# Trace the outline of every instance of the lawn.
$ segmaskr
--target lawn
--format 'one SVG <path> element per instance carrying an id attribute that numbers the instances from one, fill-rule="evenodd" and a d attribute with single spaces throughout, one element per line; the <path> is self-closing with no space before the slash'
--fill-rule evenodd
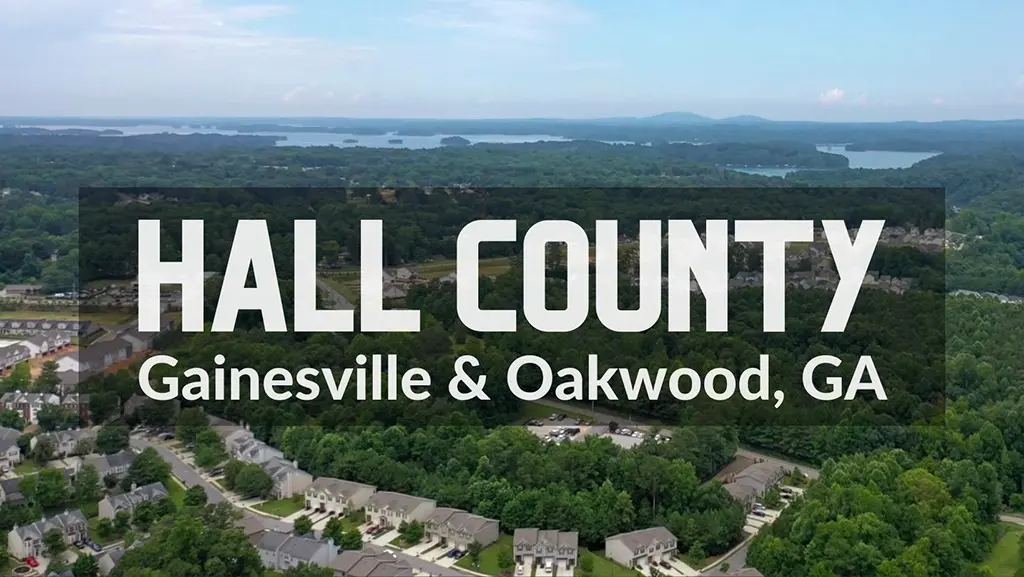
<path id="1" fill-rule="evenodd" d="M 122 539 L 123 535 L 115 533 L 110 535 L 107 539 L 103 539 L 99 537 L 99 532 L 97 528 L 100 520 L 97 516 L 92 518 L 88 519 L 89 525 L 89 536 L 97 543 L 104 546 L 118 541 Z"/>
<path id="2" fill-rule="evenodd" d="M 1021 558 L 1020 551 L 1020 542 L 1024 532 L 1024 527 L 1008 524 L 1001 524 L 1000 528 L 1005 532 L 990 554 L 984 565 L 988 566 L 992 571 L 993 577 L 1013 577 L 1018 570 L 1024 568 L 1024 562 Z"/>
<path id="3" fill-rule="evenodd" d="M 586 551 L 580 555 L 580 561 L 582 564 L 584 558 L 590 557 L 593 561 L 593 568 L 590 574 L 596 577 L 641 577 L 641 573 L 637 571 L 629 569 L 607 559 L 602 554 Z M 583 572 L 578 565 L 575 571 L 575 577 L 583 577 Z"/>
<path id="4" fill-rule="evenodd" d="M 30 460 L 26 460 L 20 464 L 15 467 L 14 471 L 18 476 L 23 476 L 37 472 L 39 470 L 39 466 L 35 462 Z"/>
<path id="5" fill-rule="evenodd" d="M 350 513 L 342 518 L 342 523 L 345 530 L 357 529 L 357 528 L 365 523 L 365 514 L 363 510 L 359 510 Z"/>
<path id="6" fill-rule="evenodd" d="M 176 506 L 180 508 L 184 506 L 185 489 L 180 482 L 173 478 L 171 478 L 167 484 L 169 496 Z"/>
<path id="7" fill-rule="evenodd" d="M 497 576 L 500 573 L 498 565 L 498 554 L 503 548 L 511 551 L 513 545 L 512 536 L 505 535 L 500 537 L 497 542 L 483 549 L 480 556 L 480 563 L 478 568 L 472 567 L 472 562 L 468 555 L 459 560 L 456 565 L 460 567 L 473 570 L 484 574 Z"/>
<path id="8" fill-rule="evenodd" d="M 293 514 L 303 509 L 304 505 L 304 499 L 302 495 L 297 495 L 291 498 L 268 501 L 255 506 L 255 509 L 269 514 L 283 518 Z"/>

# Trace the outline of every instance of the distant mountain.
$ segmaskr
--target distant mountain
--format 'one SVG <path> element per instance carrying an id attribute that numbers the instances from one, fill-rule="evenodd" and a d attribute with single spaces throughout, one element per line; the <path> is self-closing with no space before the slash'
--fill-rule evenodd
<path id="1" fill-rule="evenodd" d="M 738 124 L 750 124 L 769 123 L 773 121 L 761 117 L 753 115 L 740 115 L 737 116 L 728 117 L 717 120 L 721 123 Z"/>
<path id="2" fill-rule="evenodd" d="M 703 123 L 712 122 L 713 119 L 690 112 L 681 111 L 663 113 L 640 119 L 645 122 L 664 123 Z"/>

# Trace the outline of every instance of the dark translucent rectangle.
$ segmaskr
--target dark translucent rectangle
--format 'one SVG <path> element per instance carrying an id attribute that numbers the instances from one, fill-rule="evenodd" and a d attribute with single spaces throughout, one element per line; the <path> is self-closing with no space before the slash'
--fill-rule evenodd
<path id="1" fill-rule="evenodd" d="M 525 415 L 567 414 L 599 422 L 761 426 L 856 425 L 871 427 L 938 423 L 945 409 L 944 231 L 945 199 L 943 189 L 764 188 L 498 189 L 455 187 L 426 189 L 330 188 L 82 189 L 80 207 L 81 241 L 79 270 L 83 283 L 130 286 L 136 274 L 138 220 L 159 218 L 164 225 L 163 259 L 179 259 L 181 219 L 205 220 L 206 268 L 211 274 L 206 293 L 206 323 L 211 321 L 220 289 L 217 274 L 224 271 L 238 219 L 267 219 L 287 317 L 291 326 L 292 227 L 295 219 L 317 219 L 322 308 L 345 306 L 358 297 L 359 220 L 383 220 L 385 269 L 404 268 L 419 274 L 384 285 L 392 307 L 421 309 L 423 330 L 413 334 L 327 334 L 265 333 L 259 312 L 239 315 L 235 334 L 161 335 L 161 350 L 178 358 L 177 374 L 188 367 L 214 368 L 213 355 L 224 354 L 226 367 L 252 366 L 261 376 L 270 369 L 332 368 L 336 374 L 354 365 L 357 355 L 396 354 L 401 369 L 420 366 L 431 374 L 430 400 L 335 401 L 323 387 L 317 400 L 205 402 L 211 410 L 236 420 L 278 426 L 316 423 L 333 427 L 380 423 L 418 427 L 433 424 L 435 415 L 464 413 L 466 426 L 522 423 Z M 730 246 L 729 333 L 704 332 L 702 295 L 692 294 L 692 332 L 667 332 L 665 311 L 653 329 L 635 335 L 610 332 L 594 317 L 571 334 L 542 333 L 531 328 L 519 314 L 518 332 L 478 334 L 465 328 L 457 317 L 452 272 L 458 234 L 468 222 L 484 219 L 516 219 L 520 241 L 530 225 L 546 219 L 578 222 L 593 241 L 595 220 L 616 219 L 622 239 L 619 264 L 631 261 L 640 220 L 693 220 L 699 231 L 706 220 L 815 220 L 844 220 L 852 230 L 865 220 L 885 219 L 886 227 L 845 332 L 820 332 L 838 280 L 820 244 L 794 247 L 787 280 L 785 333 L 763 333 L 762 265 L 756 247 Z M 508 390 L 505 372 L 514 359 L 528 354 L 546 359 L 554 370 L 575 366 L 587 380 L 588 355 L 596 355 L 600 373 L 614 366 L 632 374 L 689 367 L 702 375 L 717 367 L 737 375 L 759 364 L 761 354 L 768 355 L 771 387 L 786 394 L 780 408 L 774 395 L 767 401 L 699 399 L 683 403 L 664 390 L 659 399 L 556 401 L 554 390 L 540 403 L 523 403 Z M 814 375 L 820 388 L 826 376 L 841 376 L 848 383 L 860 357 L 871 357 L 888 398 L 822 401 L 809 397 L 800 380 L 806 363 L 824 354 L 844 360 L 840 368 L 821 367 Z M 521 242 L 481 245 L 481 286 L 481 308 L 521 309 Z M 454 401 L 448 393 L 454 359 L 465 353 L 479 358 L 489 401 Z M 565 270 L 557 250 L 549 255 L 548 303 L 563 302 Z M 622 308 L 636 307 L 635 274 L 622 275 L 619 291 Z M 85 298 L 83 309 L 94 310 L 111 304 L 110 291 Z M 524 369 L 520 382 L 536 385 L 540 371 Z M 175 296 L 168 295 L 169 314 L 174 318 Z M 118 302 L 131 306 L 128 287 Z M 610 382 L 621 393 L 619 377 Z"/>

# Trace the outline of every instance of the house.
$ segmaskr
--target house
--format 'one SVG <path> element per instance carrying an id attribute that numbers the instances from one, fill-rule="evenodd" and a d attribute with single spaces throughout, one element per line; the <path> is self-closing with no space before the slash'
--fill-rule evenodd
<path id="1" fill-rule="evenodd" d="M 0 348 L 0 374 L 14 367 L 19 363 L 31 358 L 31 354 L 28 348 L 20 344 L 13 344 Z"/>
<path id="2" fill-rule="evenodd" d="M 253 437 L 250 435 L 246 438 L 242 439 L 234 445 L 230 456 L 236 459 L 248 463 L 262 464 L 274 459 L 284 459 L 284 453 Z"/>
<path id="3" fill-rule="evenodd" d="M 298 467 L 297 461 L 289 461 L 282 458 L 275 458 L 261 464 L 262 469 L 270 476 L 274 483 L 274 494 L 277 499 L 284 499 L 303 494 L 308 487 L 313 483 L 313 476 Z"/>
<path id="4" fill-rule="evenodd" d="M 97 557 L 97 563 L 99 570 L 99 575 L 105 577 L 110 574 L 127 552 L 123 547 L 116 547 L 105 551 Z"/>
<path id="5" fill-rule="evenodd" d="M 430 541 L 437 540 L 444 546 L 466 551 L 471 543 L 476 542 L 485 547 L 497 541 L 499 537 L 499 521 L 472 514 L 462 510 L 447 508 L 436 508 L 424 523 L 425 533 Z"/>
<path id="6" fill-rule="evenodd" d="M 0 480 L 0 504 L 15 506 L 26 504 L 27 500 L 21 492 L 20 483 L 24 480 L 21 476 L 13 478 Z"/>
<path id="7" fill-rule="evenodd" d="M 80 442 L 87 441 L 95 442 L 98 432 L 98 427 L 65 431 L 59 431 L 44 433 L 32 438 L 30 442 L 30 449 L 34 449 L 41 439 L 48 439 L 53 443 L 55 456 L 62 457 L 83 454 L 91 452 L 91 450 L 83 453 L 80 449 Z"/>
<path id="8" fill-rule="evenodd" d="M 0 298 L 20 298 L 37 295 L 42 291 L 42 285 L 16 284 L 12 284 L 10 285 L 6 285 L 0 292 Z"/>
<path id="9" fill-rule="evenodd" d="M 156 482 L 140 487 L 133 487 L 129 492 L 118 495 L 109 495 L 99 502 L 98 509 L 98 517 L 102 519 L 109 519 L 113 520 L 118 512 L 124 511 L 131 514 L 137 506 L 143 503 L 158 501 L 170 495 L 163 483 Z"/>
<path id="10" fill-rule="evenodd" d="M 350 550 L 341 552 L 328 567 L 333 570 L 336 577 L 414 577 L 414 570 L 406 561 L 398 559 L 394 553 L 386 550 L 379 550 L 371 546 L 367 546 L 358 551 Z"/>
<path id="11" fill-rule="evenodd" d="M 368 501 L 365 508 L 366 518 L 368 523 L 396 528 L 400 526 L 402 522 L 425 522 L 436 507 L 436 502 L 432 500 L 393 492 L 376 492 Z"/>
<path id="12" fill-rule="evenodd" d="M 99 342 L 83 348 L 76 353 L 79 365 L 79 373 L 83 370 L 101 371 L 131 358 L 135 352 L 131 343 L 121 338 L 117 338 L 107 341 Z"/>
<path id="13" fill-rule="evenodd" d="M 21 451 L 17 441 L 23 433 L 14 429 L 4 427 L 0 427 L 0 472 L 12 470 L 15 466 L 21 462 L 22 458 Z"/>
<path id="14" fill-rule="evenodd" d="M 45 319 L 9 319 L 0 318 L 0 335 L 32 336 L 45 333 L 54 330 L 70 332 L 80 338 L 89 338 L 103 330 L 100 326 L 90 321 L 71 321 L 63 320 L 53 321 Z"/>
<path id="15" fill-rule="evenodd" d="M 556 568 L 558 573 L 569 572 L 577 566 L 578 554 L 578 533 L 530 528 L 528 529 L 516 529 L 513 538 L 513 550 L 516 563 L 527 568 L 536 567 L 543 567 L 549 570 Z"/>
<path id="16" fill-rule="evenodd" d="M 376 492 L 376 487 L 359 483 L 324 477 L 319 477 L 305 489 L 305 508 L 326 512 L 334 512 L 343 517 L 351 511 L 363 509 L 372 495 Z"/>
<path id="17" fill-rule="evenodd" d="M 56 530 L 63 535 L 66 543 L 70 544 L 88 537 L 88 521 L 80 510 L 70 510 L 52 517 L 43 519 L 33 524 L 22 526 L 16 526 L 8 533 L 8 553 L 19 559 L 41 556 L 45 549 L 43 538 L 49 531 Z"/>
<path id="18" fill-rule="evenodd" d="M 45 393 L 27 393 L 18 391 L 3 394 L 0 398 L 0 406 L 4 410 L 14 410 L 21 414 L 23 420 L 27 423 L 36 424 L 38 412 L 46 405 L 60 405 L 60 399 L 57 395 Z"/>
<path id="19" fill-rule="evenodd" d="M 82 462 L 82 467 L 93 466 L 96 470 L 102 483 L 108 477 L 113 477 L 119 479 L 123 478 L 127 473 L 136 455 L 131 450 L 126 450 L 115 454 L 95 456 L 85 458 Z"/>
<path id="20" fill-rule="evenodd" d="M 267 569 L 282 572 L 305 563 L 312 565 L 327 566 L 338 556 L 338 549 L 332 540 L 323 541 L 306 537 L 296 536 L 271 530 L 267 530 L 250 536 L 249 540 L 256 549 L 263 564 Z"/>
<path id="21" fill-rule="evenodd" d="M 54 330 L 32 336 L 18 343 L 27 348 L 32 358 L 43 357 L 60 352 L 72 344 L 72 334 L 67 331 Z"/>
<path id="22" fill-rule="evenodd" d="M 117 336 L 131 344 L 135 352 L 147 351 L 153 349 L 155 340 L 166 333 L 173 331 L 176 327 L 176 322 L 174 316 L 170 314 L 163 314 L 160 318 L 160 327 L 158 332 L 143 332 L 138 329 L 137 321 L 116 331 Z"/>
<path id="23" fill-rule="evenodd" d="M 61 401 L 61 406 L 66 409 L 74 413 L 78 414 L 81 419 L 85 422 L 90 422 L 91 416 L 89 409 L 89 394 L 83 394 L 73 393 L 64 396 Z"/>
<path id="24" fill-rule="evenodd" d="M 243 534 L 248 538 L 255 534 L 260 533 L 265 530 L 265 528 L 261 520 L 256 517 L 252 514 L 245 514 L 234 523 L 234 526 L 242 530 Z"/>
<path id="25" fill-rule="evenodd" d="M 750 465 L 738 473 L 730 477 L 725 484 L 725 488 L 733 498 L 750 507 L 759 498 L 776 486 L 787 474 L 786 468 L 780 464 L 764 461 L 760 461 Z"/>
<path id="26" fill-rule="evenodd" d="M 606 538 L 605 545 L 605 557 L 631 569 L 656 566 L 660 561 L 669 561 L 677 551 L 677 538 L 664 527 L 654 527 L 616 535 Z"/>
<path id="27" fill-rule="evenodd" d="M 62 395 L 72 391 L 77 390 L 78 385 L 98 373 L 90 371 L 85 371 L 79 372 L 75 370 L 67 369 L 60 369 L 60 360 L 58 360 L 58 370 L 57 375 L 60 380 L 59 388 Z M 77 367 L 77 360 L 74 362 Z"/>

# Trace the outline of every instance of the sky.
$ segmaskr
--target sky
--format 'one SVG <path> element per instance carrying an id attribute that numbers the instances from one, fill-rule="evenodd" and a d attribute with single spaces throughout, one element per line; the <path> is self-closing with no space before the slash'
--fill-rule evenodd
<path id="1" fill-rule="evenodd" d="M 748 114 L 779 120 L 866 121 L 1024 118 L 1024 3 L 1019 0 L 775 0 L 90 0 L 0 0 L 0 116 L 320 116 L 390 118 L 582 118 L 650 115 L 668 111 L 690 111 L 713 117 Z"/>

